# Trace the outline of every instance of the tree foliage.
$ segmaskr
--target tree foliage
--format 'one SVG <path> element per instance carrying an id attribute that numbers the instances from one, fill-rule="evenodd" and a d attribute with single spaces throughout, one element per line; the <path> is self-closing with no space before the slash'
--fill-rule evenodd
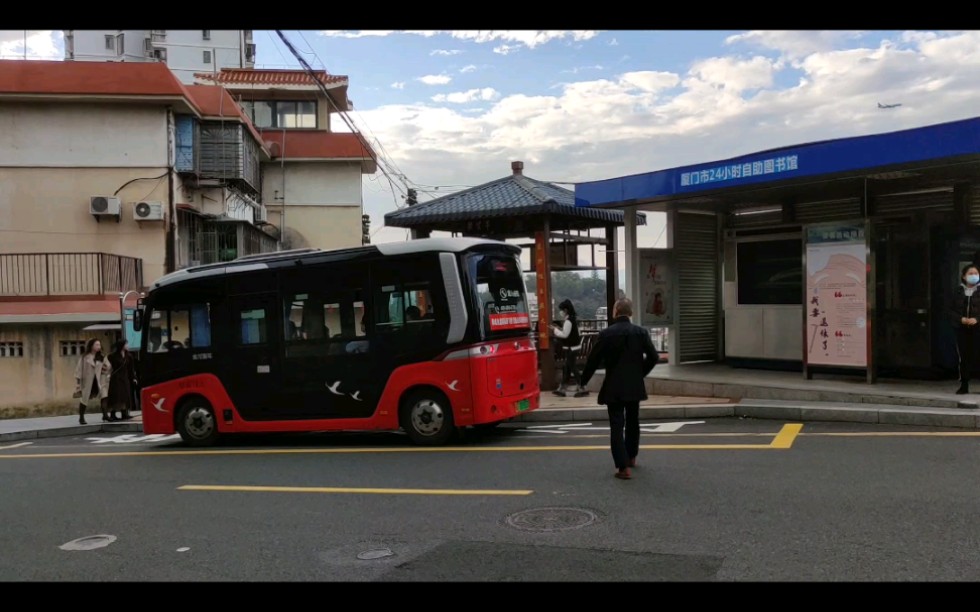
<path id="1" fill-rule="evenodd" d="M 580 319 L 595 319 L 597 309 L 606 305 L 606 282 L 604 278 L 605 274 L 595 270 L 586 275 L 570 271 L 552 272 L 552 291 L 553 303 L 556 310 L 558 304 L 565 299 L 569 299 L 573 304 Z M 525 277 L 528 291 L 535 294 L 537 289 L 535 274 L 527 274 Z M 557 318 L 557 312 L 552 314 Z"/>

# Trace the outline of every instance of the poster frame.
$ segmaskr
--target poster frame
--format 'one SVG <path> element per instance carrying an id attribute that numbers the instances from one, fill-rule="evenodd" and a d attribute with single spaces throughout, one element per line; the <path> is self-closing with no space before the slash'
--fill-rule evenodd
<path id="1" fill-rule="evenodd" d="M 634 310 L 639 310 L 639 325 L 648 329 L 659 328 L 672 328 L 676 323 L 676 297 L 678 290 L 676 260 L 673 248 L 638 248 L 638 264 L 640 281 L 639 296 L 641 303 L 634 306 Z M 666 301 L 667 315 L 665 320 L 652 322 L 648 320 L 642 300 L 646 283 L 646 273 L 643 266 L 645 256 L 651 256 L 667 265 L 667 289 L 669 294 Z"/>
<path id="2" fill-rule="evenodd" d="M 811 380 L 815 370 L 826 370 L 866 372 L 868 383 L 875 383 L 874 342 L 874 332 L 876 328 L 874 317 L 875 307 L 873 290 L 875 286 L 872 245 L 872 224 L 870 219 L 857 219 L 807 224 L 802 227 L 802 251 L 801 255 L 803 276 L 802 297 L 802 358 L 804 379 Z M 865 321 L 866 345 L 865 366 L 811 364 L 809 358 L 808 329 L 807 317 L 809 292 L 808 279 L 808 258 L 809 234 L 810 230 L 853 228 L 859 226 L 864 230 L 865 270 Z"/>

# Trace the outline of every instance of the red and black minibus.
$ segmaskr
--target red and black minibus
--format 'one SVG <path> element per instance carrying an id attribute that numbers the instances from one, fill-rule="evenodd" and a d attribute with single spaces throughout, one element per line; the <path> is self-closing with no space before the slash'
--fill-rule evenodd
<path id="1" fill-rule="evenodd" d="M 142 338 L 139 361 L 144 434 L 179 434 L 187 445 L 212 445 L 221 434 L 240 433 L 366 430 L 404 430 L 416 444 L 436 445 L 448 443 L 457 428 L 497 424 L 539 407 L 538 368 L 518 247 L 504 242 L 464 238 L 434 238 L 329 251 L 308 249 L 244 257 L 230 262 L 187 268 L 159 278 L 140 301 L 133 321 Z"/>

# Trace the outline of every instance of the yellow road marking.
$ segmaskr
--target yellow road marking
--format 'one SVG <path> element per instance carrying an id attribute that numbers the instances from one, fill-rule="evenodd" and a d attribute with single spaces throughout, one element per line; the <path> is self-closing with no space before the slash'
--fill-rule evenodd
<path id="1" fill-rule="evenodd" d="M 10 455 L 0 454 L 0 459 L 61 458 L 106 457 L 142 457 L 165 456 L 210 455 L 261 455 L 284 454 L 322 454 L 395 453 L 522 452 L 573 451 L 593 450 L 598 451 L 608 451 L 608 445 L 575 445 L 547 446 L 469 447 L 417 447 L 395 448 L 338 448 L 316 449 L 219 449 L 197 450 L 141 451 L 97 452 L 87 453 L 43 453 Z M 802 424 L 785 424 L 770 444 L 716 444 L 712 445 L 692 444 L 649 444 L 639 446 L 643 450 L 765 450 L 790 448 L 794 439 L 802 428 Z"/>
<path id="2" fill-rule="evenodd" d="M 532 494 L 532 490 L 497 490 L 435 489 L 405 489 L 381 488 L 310 487 L 274 486 L 240 486 L 218 485 L 182 485 L 177 490 L 198 491 L 268 492 L 303 493 L 340 493 L 363 494 L 397 494 L 432 495 L 497 495 L 524 496 Z"/>
<path id="3" fill-rule="evenodd" d="M 770 447 L 776 449 L 787 449 L 791 448 L 794 441 L 802 429 L 803 425 L 801 424 L 785 424 L 770 444 Z"/>

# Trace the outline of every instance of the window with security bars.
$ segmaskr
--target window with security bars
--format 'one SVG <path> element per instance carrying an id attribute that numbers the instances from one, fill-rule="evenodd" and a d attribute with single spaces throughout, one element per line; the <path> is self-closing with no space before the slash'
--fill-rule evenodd
<path id="1" fill-rule="evenodd" d="M 85 351 L 86 341 L 82 340 L 68 340 L 66 341 L 60 341 L 60 352 L 61 356 L 78 356 L 83 355 Z"/>
<path id="2" fill-rule="evenodd" d="M 0 342 L 0 358 L 7 357 L 15 358 L 24 356 L 24 347 L 23 342 Z"/>

